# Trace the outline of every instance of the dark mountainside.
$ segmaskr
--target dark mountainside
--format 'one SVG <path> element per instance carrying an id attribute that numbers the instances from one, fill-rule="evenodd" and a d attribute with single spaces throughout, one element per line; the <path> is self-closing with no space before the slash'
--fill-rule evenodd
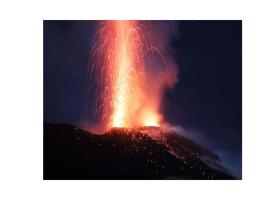
<path id="1" fill-rule="evenodd" d="M 116 128 L 110 130 L 107 134 L 99 135 L 91 133 L 68 124 L 54 124 L 44 123 L 44 180 L 67 180 L 110 179 L 122 180 L 133 179 L 235 179 L 221 165 L 218 156 L 188 139 L 173 132 L 167 133 L 155 127 L 143 127 L 138 129 Z"/>

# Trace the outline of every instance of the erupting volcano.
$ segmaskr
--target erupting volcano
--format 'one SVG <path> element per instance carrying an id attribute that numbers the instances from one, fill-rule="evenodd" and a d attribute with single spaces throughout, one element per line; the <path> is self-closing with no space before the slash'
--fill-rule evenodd
<path id="1" fill-rule="evenodd" d="M 44 123 L 44 179 L 235 179 L 220 163 L 220 159 L 217 155 L 187 138 L 184 131 L 180 131 L 171 125 L 169 119 L 165 119 L 164 108 L 162 102 L 165 91 L 174 87 L 178 77 L 178 68 L 170 54 L 170 45 L 171 36 L 169 23 L 163 22 L 143 21 L 102 21 L 98 23 L 90 53 L 86 76 L 87 80 L 87 107 L 88 114 L 86 127 L 81 126 L 82 123 L 77 125 Z"/>
<path id="2" fill-rule="evenodd" d="M 169 87 L 173 86 L 177 79 L 177 71 L 175 66 L 162 51 L 162 48 L 166 48 L 165 44 L 158 38 L 158 34 L 154 32 L 150 22 L 144 21 L 107 21 L 100 24 L 97 33 L 91 58 L 89 74 L 91 83 L 95 83 L 91 89 L 95 91 L 96 97 L 95 105 L 96 109 L 95 118 L 100 120 L 98 122 L 102 129 L 108 129 L 114 127 L 125 127 L 134 128 L 144 126 L 159 126 L 164 122 L 160 110 L 161 102 L 164 90 Z"/>

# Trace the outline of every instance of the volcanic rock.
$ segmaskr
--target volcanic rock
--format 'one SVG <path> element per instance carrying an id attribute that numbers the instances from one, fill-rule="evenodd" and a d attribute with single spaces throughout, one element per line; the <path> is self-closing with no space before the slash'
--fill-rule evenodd
<path id="1" fill-rule="evenodd" d="M 142 127 L 137 129 L 121 128 L 114 128 L 103 134 L 95 134 L 81 129 L 72 125 L 64 124 L 54 124 L 44 123 L 44 179 L 49 180 L 63 180 L 102 179 L 109 180 L 114 179 L 118 180 L 137 179 L 235 179 L 232 175 L 223 168 L 217 155 L 187 138 L 180 135 L 172 131 L 168 132 L 156 127 Z"/>

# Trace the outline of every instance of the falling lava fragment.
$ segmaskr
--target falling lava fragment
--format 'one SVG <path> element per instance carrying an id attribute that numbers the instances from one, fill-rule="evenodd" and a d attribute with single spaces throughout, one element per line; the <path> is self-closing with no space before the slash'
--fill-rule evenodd
<path id="1" fill-rule="evenodd" d="M 157 127 L 143 127 L 135 129 L 125 128 L 114 128 L 108 131 L 107 134 L 97 135 L 83 130 L 71 125 L 63 124 L 52 124 L 44 123 L 44 179 L 235 179 L 232 175 L 221 166 L 218 156 L 188 139 L 173 132 L 167 133 Z"/>

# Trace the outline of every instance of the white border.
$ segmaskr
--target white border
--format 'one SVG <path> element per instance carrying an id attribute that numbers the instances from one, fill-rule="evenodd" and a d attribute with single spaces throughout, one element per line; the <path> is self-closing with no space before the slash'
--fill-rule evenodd
<path id="1" fill-rule="evenodd" d="M 0 166 L 0 199 L 92 199 L 169 199 L 173 198 L 220 199 L 240 199 L 244 198 L 259 199 L 269 199 L 268 187 L 269 173 L 269 135 L 268 130 L 269 112 L 269 74 L 269 39 L 270 35 L 269 26 L 269 7 L 266 1 L 244 1 L 230 0 L 222 1 L 212 0 L 196 1 L 192 0 L 186 1 L 156 1 L 143 0 L 131 1 L 110 0 L 86 1 L 79 0 L 71 2 L 65 0 L 57 1 L 50 0 L 42 1 L 27 0 L 23 1 L 2 1 L 0 7 L 1 22 L 0 27 L 0 45 L 1 55 L 0 64 L 1 98 L 0 109 L 1 113 Z M 43 35 L 43 19 L 182 19 L 243 19 L 243 181 L 42 181 L 42 110 L 43 106 L 42 95 L 43 51 L 42 47 Z"/>

